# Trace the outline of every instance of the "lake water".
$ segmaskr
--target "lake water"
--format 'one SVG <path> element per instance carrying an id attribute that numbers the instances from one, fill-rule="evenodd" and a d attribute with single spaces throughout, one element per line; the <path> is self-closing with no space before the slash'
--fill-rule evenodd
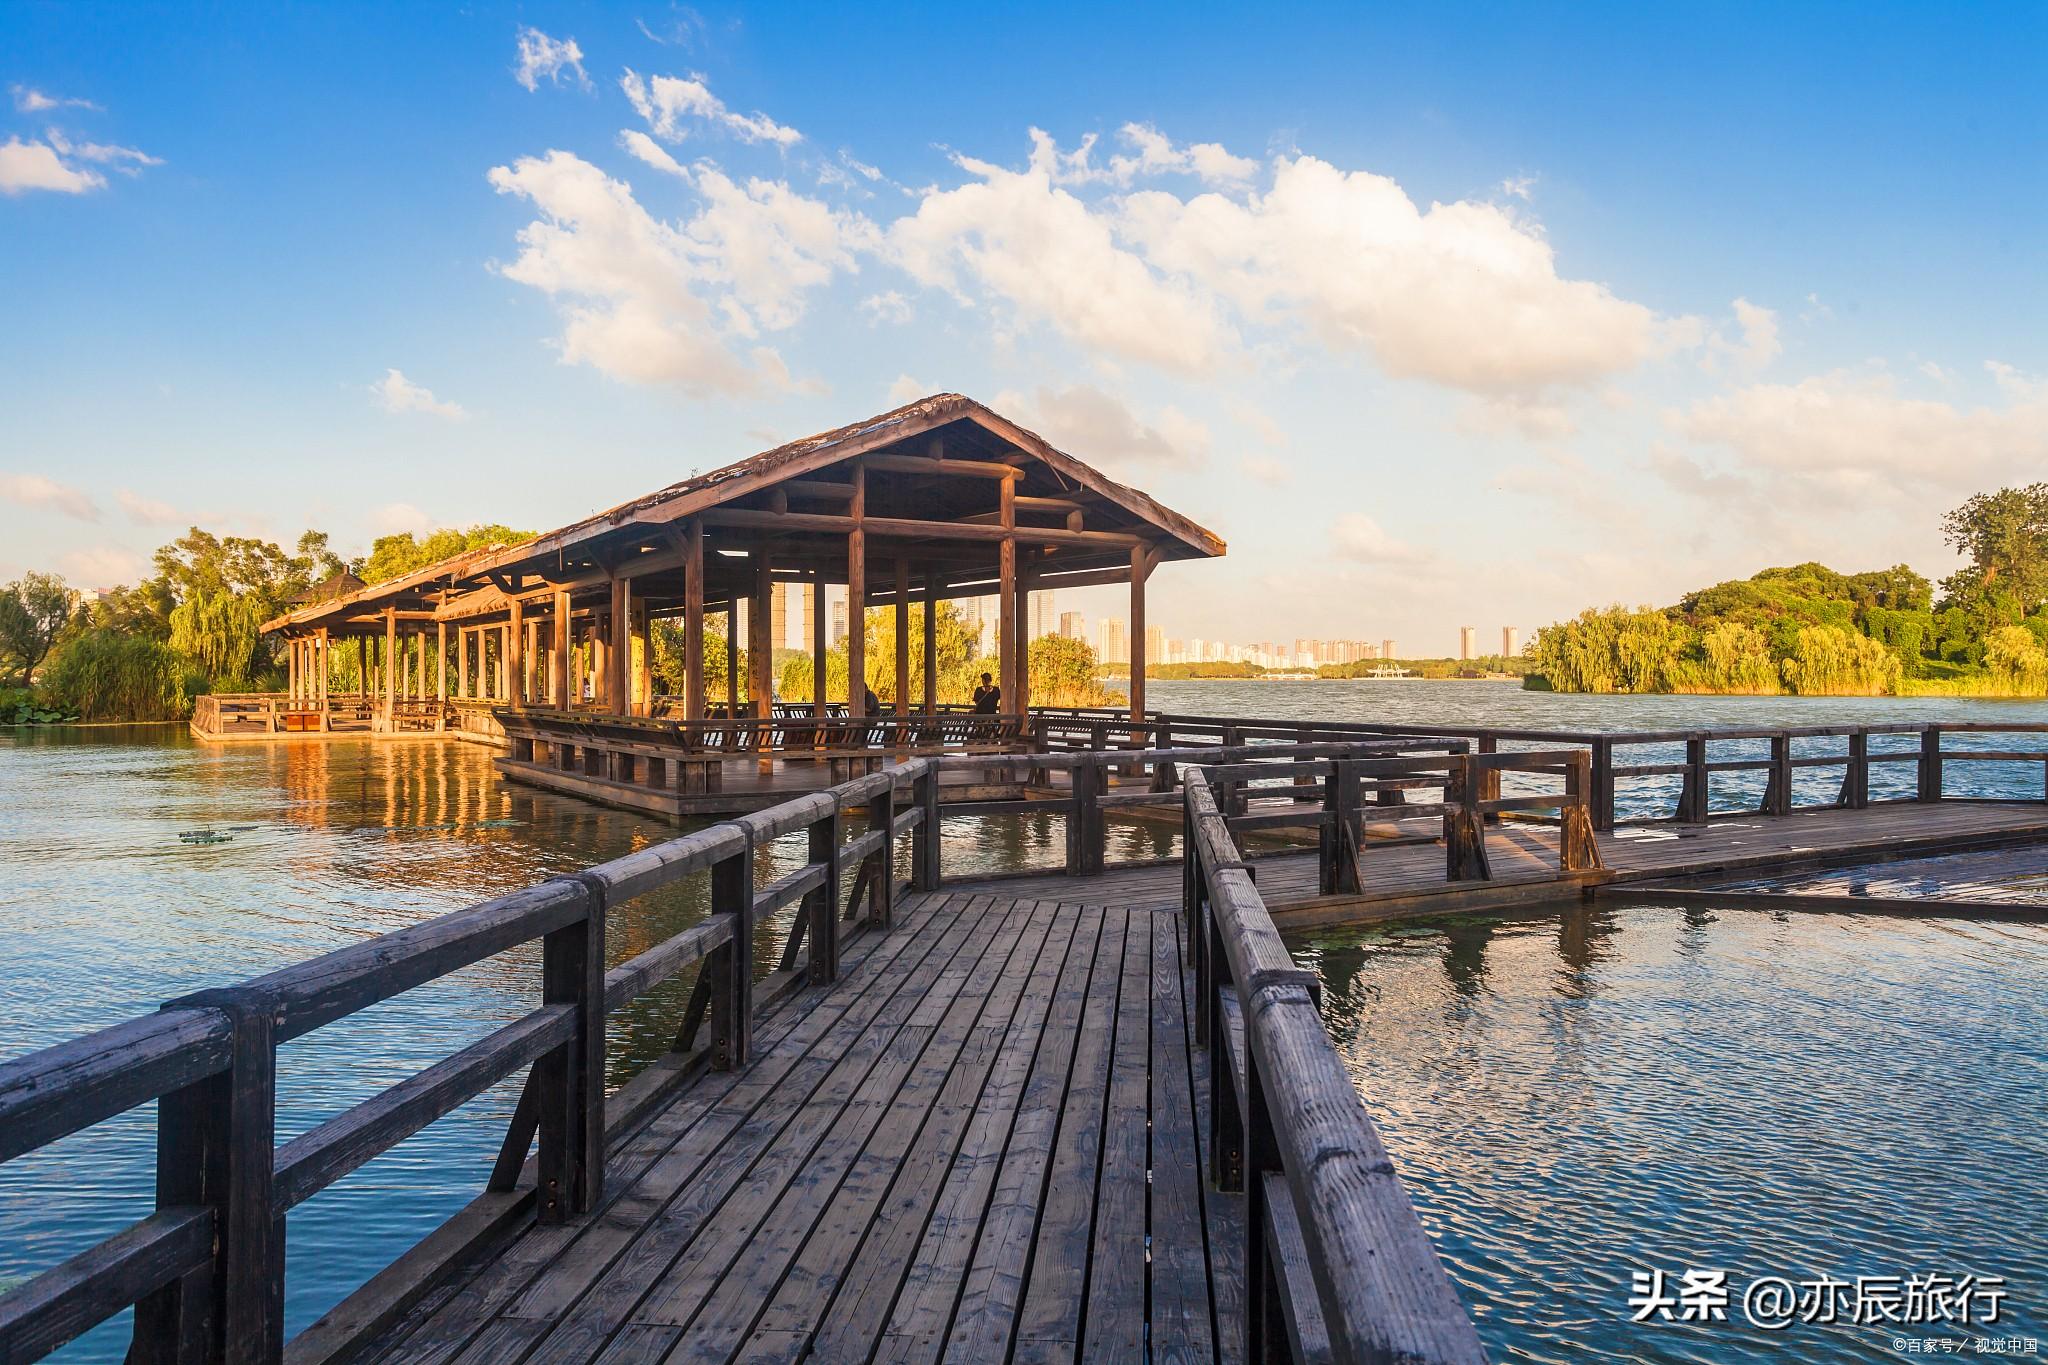
<path id="1" fill-rule="evenodd" d="M 1462 1014 L 1428 1007 L 1422 940 L 1314 947 L 1332 982 L 1332 1022 L 1401 1161 L 1496 1349 L 1565 1360 L 1614 1323 L 1604 1282 L 1563 1275 L 1550 1211 L 1608 1208 L 1610 1238 L 1703 1253 L 1721 1244 L 1664 1241 L 1676 1209 L 1739 1177 L 1787 1185 L 1816 1178 L 1822 1154 L 1839 1201 L 1790 1206 L 1769 1250 L 1788 1268 L 1856 1269 L 1833 1250 L 1897 1204 L 1897 1226 L 1860 1243 L 1875 1252 L 1917 1246 L 1919 1213 L 1896 1193 L 1938 1177 L 1982 1192 L 1950 1244 L 2016 1276 L 2014 1298 L 2039 1305 L 2046 1266 L 1991 1254 L 2001 1237 L 2025 1234 L 2040 1248 L 2048 1153 L 2027 1145 L 2042 1094 L 2040 941 L 2010 928 L 1878 920 L 1838 940 L 1783 936 L 1783 979 L 1849 999 L 1840 1014 L 1755 991 L 1737 968 L 1668 979 L 1612 970 L 1582 1008 L 1487 994 L 1519 979 L 1508 947 L 1543 931 L 1503 928 Z M 458 743 L 197 746 L 176 729 L 0 731 L 0 1055 L 16 1055 L 128 1017 L 190 990 L 227 983 L 672 836 L 663 822 L 497 783 L 485 749 Z M 1152 705 L 1179 713 L 1584 729 L 1965 719 L 2048 720 L 2042 703 L 1856 700 L 1557 697 L 1496 683 L 1152 683 Z M 288 1331 L 302 1327 L 479 1192 L 517 1093 L 508 1082 L 310 1201 L 289 1216 Z M 504 955 L 287 1045 L 281 1053 L 280 1138 L 289 1138 L 528 1010 L 537 994 L 537 950 Z M 0 1168 L 0 1284 L 44 1268 L 149 1211 L 154 1115 L 147 1108 Z M 1689 1109 L 1671 1102 L 1628 1109 L 1584 1077 L 1630 1078 L 1662 1069 L 1730 1113 L 1763 1110 L 1790 1116 L 1744 1151 L 1707 1143 L 1683 1163 Z M 1060 821 L 947 822 L 948 874 L 1058 862 Z M 1962 994 L 1947 1007 L 1969 1041 L 1949 1038 L 1934 995 L 1903 1000 L 1930 1013 L 1913 1024 L 1854 992 L 1871 952 L 1905 943 L 1931 983 L 1948 972 Z M 1466 1122 L 1458 1077 L 1499 1078 L 1503 1107 L 1557 1093 L 1534 1145 L 1512 1146 L 1513 1121 L 1453 1161 L 1443 1126 Z M 1684 930 L 1709 961 L 1747 962 L 1749 936 L 1648 909 L 1593 937 L 1609 960 Z M 694 922 L 704 907 L 691 890 L 649 896 L 614 918 L 609 950 L 617 961 Z M 669 1044 L 682 1000 L 675 986 L 614 1017 L 615 1081 Z M 1734 1040 L 1795 1020 L 1811 1023 L 1812 1038 L 1763 1060 L 1735 1043 L 1673 1050 L 1670 1020 L 1690 1017 Z M 1873 1109 L 1808 1108 L 1811 1132 L 1781 1090 L 1839 1089 L 1846 1071 Z M 1173 846 L 1157 826 L 1117 824 L 1111 857 L 1160 856 Z M 119 1360 L 126 1330 L 118 1321 L 72 1345 L 63 1359 Z M 1916 1166 L 1836 1160 L 1844 1132 L 1892 1155 L 1927 1144 Z M 1673 1359 L 1745 1359 L 1722 1338 L 1673 1331 Z M 1576 1074 L 1527 1044 L 1549 1026 L 1581 1046 Z M 1370 1016 L 1403 974 L 1410 1014 L 1377 1018 L 1370 1039 L 1343 1024 Z M 2005 771 L 1985 776 L 1985 794 L 2021 795 L 2026 780 Z M 1588 1026 L 1665 1010 L 1666 1030 Z M 1505 1181 L 1548 1171 L 1549 1187 L 1478 1182 L 1493 1162 Z M 1495 1199 L 1545 1235 L 1506 1235 Z M 230 830 L 225 844 L 182 844 L 179 831 Z M 1654 1137 L 1664 1155 L 1634 1163 L 1617 1154 Z M 1622 1145 L 1589 1163 L 1588 1133 Z M 1719 1225 L 1739 1226 L 1741 1204 L 1722 1200 Z M 1963 1121 L 1937 1124 L 1934 1111 L 1961 1103 Z M 1471 1012 L 1502 1020 L 1498 1029 L 1470 1031 Z M 1904 1038 L 1924 1049 L 1908 1058 L 1886 1052 Z M 781 926 L 767 926 L 757 948 L 772 953 Z"/>

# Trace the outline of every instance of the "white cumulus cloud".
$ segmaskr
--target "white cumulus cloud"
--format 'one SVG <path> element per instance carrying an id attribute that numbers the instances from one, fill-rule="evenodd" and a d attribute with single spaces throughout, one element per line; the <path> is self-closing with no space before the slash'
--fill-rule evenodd
<path id="1" fill-rule="evenodd" d="M 145 526 L 169 526 L 178 524 L 182 519 L 176 508 L 166 502 L 145 497 L 127 488 L 123 488 L 116 491 L 116 501 L 134 524 Z"/>
<path id="2" fill-rule="evenodd" d="M 1350 513 L 1340 518 L 1331 528 L 1331 542 L 1336 553 L 1345 559 L 1380 568 L 1420 566 L 1430 560 L 1427 552 L 1386 532 L 1376 520 L 1362 513 Z"/>
<path id="3" fill-rule="evenodd" d="M 22 113 L 45 113 L 68 107 L 97 110 L 101 107 L 90 100 L 81 98 L 53 96 L 38 89 L 20 84 L 13 84 L 10 89 L 15 108 Z"/>
<path id="4" fill-rule="evenodd" d="M 557 85 L 561 83 L 566 72 L 580 88 L 589 89 L 591 84 L 582 65 L 583 52 L 574 38 L 558 40 L 535 28 L 523 26 L 517 33 L 514 77 L 527 91 L 537 91 L 540 80 L 544 78 Z"/>
<path id="5" fill-rule="evenodd" d="M 460 404 L 438 399 L 431 390 L 410 380 L 398 369 L 390 368 L 382 380 L 370 386 L 370 390 L 385 411 L 397 414 L 418 412 L 453 420 L 463 420 L 469 415 Z"/>
<path id="6" fill-rule="evenodd" d="M 856 247 L 873 234 L 866 220 L 795 193 L 786 183 L 753 179 L 739 184 L 710 162 L 675 169 L 699 194 L 694 215 L 674 223 L 656 218 L 639 203 L 631 187 L 570 153 L 555 151 L 489 172 L 495 189 L 530 200 L 542 216 L 519 232 L 520 253 L 500 273 L 555 298 L 565 318 L 559 346 L 565 363 L 586 364 L 630 382 L 668 384 L 697 396 L 792 387 L 786 364 L 772 348 L 739 344 L 798 321 L 807 292 L 856 267 Z"/>
<path id="7" fill-rule="evenodd" d="M 0 145 L 0 192 L 11 196 L 35 190 L 77 194 L 103 187 L 106 182 L 103 176 L 94 171 L 67 165 L 54 148 L 40 141 L 24 142 L 17 137 L 10 137 L 6 143 Z"/>
<path id="8" fill-rule="evenodd" d="M 628 100 L 657 136 L 669 142 L 681 141 L 687 134 L 685 119 L 696 118 L 721 128 L 745 142 L 789 146 L 801 140 L 801 133 L 760 113 L 745 115 L 729 109 L 708 87 L 700 74 L 685 78 L 658 75 L 647 79 L 627 68 L 619 83 Z"/>

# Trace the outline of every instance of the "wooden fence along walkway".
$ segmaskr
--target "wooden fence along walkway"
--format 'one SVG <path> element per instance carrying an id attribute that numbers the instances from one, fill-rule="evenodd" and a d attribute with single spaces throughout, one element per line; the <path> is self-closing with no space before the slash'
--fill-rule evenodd
<path id="1" fill-rule="evenodd" d="M 2048 834 L 2048 802 L 1947 799 L 1942 774 L 1956 763 L 2043 764 L 2037 750 L 1947 750 L 1936 728 L 1902 751 L 1852 731 L 1838 754 L 1802 752 L 1790 733 L 1767 734 L 1761 759 L 1713 753 L 1725 736 L 1680 737 L 1682 764 L 1612 762 L 1634 736 L 1579 746 L 1526 732 L 1342 733 L 1293 723 L 1173 722 L 1174 733 L 1237 743 L 1120 749 L 1083 715 L 1067 721 L 1107 747 L 928 754 L 248 982 L 175 1000 L 158 1012 L 0 1066 L 0 1162 L 156 1100 L 158 1203 L 152 1215 L 0 1297 L 0 1361 L 31 1361 L 133 1303 L 135 1361 L 814 1359 L 1479 1359 L 1478 1343 L 1316 1015 L 1315 980 L 1290 961 L 1275 924 L 1458 907 L 1708 871 L 1731 874 L 2010 844 Z M 284 1213 L 502 1079 L 526 1077 L 501 1154 L 473 1205 L 290 1343 L 282 1342 Z M 534 1009 L 447 1059 L 278 1146 L 275 1049 L 377 1002 L 536 940 L 543 958 Z M 944 878 L 942 820 L 1053 813 L 1065 821 L 1059 872 L 967 882 Z M 696 978 L 687 1018 L 668 1055 L 607 1096 L 605 1018 L 684 972 Z M 708 881 L 709 917 L 607 971 L 606 921 L 622 904 L 690 877 Z M 1109 820 L 1163 814 L 1182 836 L 1176 861 L 1117 867 L 1107 860 Z M 786 914 L 791 928 L 772 972 L 755 972 L 756 925 Z M 1623 782 L 1675 784 L 1676 809 L 1617 808 Z M 1762 775 L 1761 792 L 1737 808 L 1711 784 Z M 1843 771 L 1816 802 L 1813 769 Z"/>

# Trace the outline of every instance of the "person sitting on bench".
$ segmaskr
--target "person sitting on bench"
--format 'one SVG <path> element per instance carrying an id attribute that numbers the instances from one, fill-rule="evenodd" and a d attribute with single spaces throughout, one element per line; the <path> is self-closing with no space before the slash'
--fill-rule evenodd
<path id="1" fill-rule="evenodd" d="M 975 713 L 992 715 L 1000 713 L 1001 693 L 1000 688 L 993 685 L 992 675 L 985 672 L 980 677 L 980 683 L 974 691 L 972 698 Z"/>

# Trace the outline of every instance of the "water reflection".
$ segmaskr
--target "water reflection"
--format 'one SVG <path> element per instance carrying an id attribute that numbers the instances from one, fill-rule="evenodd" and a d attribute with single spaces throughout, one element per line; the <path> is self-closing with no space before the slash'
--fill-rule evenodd
<path id="1" fill-rule="evenodd" d="M 120 1021 L 193 989 L 233 982 L 680 834 L 669 822 L 499 782 L 487 749 L 454 741 L 287 743 L 200 748 L 177 729 L 0 732 L 0 1052 L 11 1056 Z M 295 1331 L 478 1193 L 517 1096 L 515 1077 L 293 1212 L 288 1226 L 289 1326 Z M 538 944 L 494 957 L 291 1043 L 280 1051 L 279 1138 L 287 1139 L 529 1011 L 539 999 Z M 0 1281 L 46 1267 L 148 1211 L 154 1116 L 147 1108 L 0 1168 Z M 1065 824 L 1053 814 L 1022 820 L 948 819 L 943 834 L 948 875 L 1062 865 Z M 608 1081 L 615 1087 L 673 1045 L 695 975 L 688 973 L 611 1016 Z M 615 908 L 608 918 L 607 959 L 615 965 L 701 920 L 708 906 L 706 875 Z M 1110 823 L 1112 860 L 1175 855 L 1178 831 L 1158 821 L 1121 816 Z M 757 879 L 763 885 L 806 860 L 800 833 L 757 850 Z M 794 908 L 758 924 L 753 947 L 761 971 L 779 963 Z M 80 1341 L 65 1358 L 117 1360 L 126 1330 L 115 1324 Z M 208 829 L 218 842 L 180 840 Z"/>
<path id="2" fill-rule="evenodd" d="M 2048 1144 L 2037 1118 L 2048 1067 L 2048 1001 L 2037 984 L 2048 967 L 2048 930 L 2039 925 L 1598 906 L 1320 935 L 1296 946 L 1326 985 L 1326 1021 L 1496 1359 L 1544 1361 L 1895 1360 L 1890 1332 L 1844 1325 L 1762 1333 L 1739 1324 L 1630 1324 L 1626 1304 L 1632 1269 L 1726 1268 L 1738 1289 L 1756 1275 L 2005 1274 L 2011 1287 L 2005 1323 L 1990 1333 L 2042 1336 L 2048 1317 Z M 1912 1334 L 1962 1339 L 1937 1325 Z"/>

